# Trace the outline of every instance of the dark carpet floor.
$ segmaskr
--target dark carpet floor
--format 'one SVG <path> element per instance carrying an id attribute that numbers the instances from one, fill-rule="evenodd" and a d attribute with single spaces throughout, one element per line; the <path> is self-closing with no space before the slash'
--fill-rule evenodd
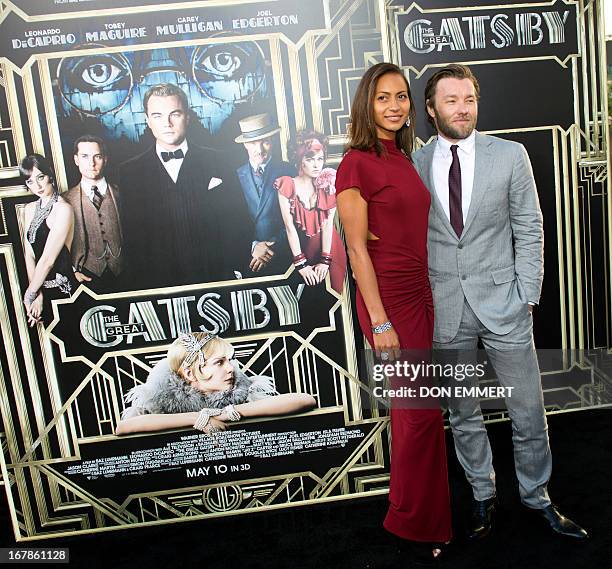
<path id="1" fill-rule="evenodd" d="M 75 538 L 23 544 L 32 547 L 70 547 L 70 567 L 94 569 L 100 567 L 139 569 L 196 567 L 216 569 L 255 568 L 395 569 L 410 566 L 381 526 L 386 509 L 386 497 L 332 503 L 286 510 L 152 528 L 128 530 Z M 477 544 L 467 544 L 461 538 L 462 522 L 469 506 L 470 491 L 450 446 L 450 476 L 456 537 L 441 567 L 457 569 L 583 569 L 612 567 L 612 504 L 610 488 L 612 477 L 611 410 L 594 410 L 549 417 L 550 436 L 554 462 L 553 475 L 549 488 L 552 499 L 562 511 L 587 528 L 592 536 L 588 542 L 579 544 L 556 537 L 544 526 L 524 513 L 520 505 L 513 468 L 511 429 L 508 423 L 489 425 L 489 431 L 494 453 L 500 503 L 495 530 L 491 536 Z M 5 499 L 0 507 L 0 547 L 15 546 Z"/>

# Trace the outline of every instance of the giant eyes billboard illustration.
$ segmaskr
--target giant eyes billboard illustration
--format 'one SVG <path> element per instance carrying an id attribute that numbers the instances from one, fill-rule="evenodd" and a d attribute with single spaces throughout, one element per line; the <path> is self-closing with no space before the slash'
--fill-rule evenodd
<path id="1" fill-rule="evenodd" d="M 109 141 L 122 139 L 137 144 L 146 130 L 143 96 L 149 88 L 160 83 L 177 84 L 187 93 L 191 109 L 205 133 L 207 139 L 219 134 L 228 120 L 235 115 L 243 116 L 271 96 L 271 70 L 263 47 L 255 42 L 244 42 L 223 43 L 189 47 L 163 48 L 151 50 L 66 57 L 59 61 L 56 72 L 57 110 L 60 129 L 71 131 L 80 124 L 97 125 L 96 133 Z M 241 107 L 250 110 L 241 113 Z"/>

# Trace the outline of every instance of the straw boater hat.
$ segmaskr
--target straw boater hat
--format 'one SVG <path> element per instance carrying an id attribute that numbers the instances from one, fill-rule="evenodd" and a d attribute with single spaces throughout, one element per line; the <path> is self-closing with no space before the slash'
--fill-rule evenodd
<path id="1" fill-rule="evenodd" d="M 236 143 L 242 143 L 255 141 L 267 138 L 281 131 L 281 128 L 273 125 L 269 114 L 265 113 L 247 117 L 239 121 L 241 135 L 234 139 Z"/>

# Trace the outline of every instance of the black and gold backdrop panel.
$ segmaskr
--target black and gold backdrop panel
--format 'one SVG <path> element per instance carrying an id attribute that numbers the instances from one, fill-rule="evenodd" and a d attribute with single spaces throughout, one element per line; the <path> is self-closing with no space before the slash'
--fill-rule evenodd
<path id="1" fill-rule="evenodd" d="M 541 300 L 533 322 L 537 348 L 559 350 L 558 356 L 541 358 L 545 403 L 549 412 L 562 412 L 602 404 L 601 371 L 586 354 L 610 346 L 610 210 L 606 128 L 607 104 L 603 79 L 605 72 L 605 55 L 602 2 L 528 2 L 523 4 L 474 2 L 468 7 L 448 0 L 416 3 L 384 2 L 390 29 L 385 57 L 399 62 L 408 75 L 420 112 L 417 130 L 421 142 L 427 142 L 434 133 L 425 120 L 423 91 L 427 80 L 436 69 L 448 62 L 469 64 L 481 84 L 478 130 L 520 142 L 526 146 L 532 163 L 544 217 L 545 249 L 545 277 Z M 507 418 L 506 413 L 490 414 L 489 419 Z"/>
<path id="2" fill-rule="evenodd" d="M 234 273 L 185 279 L 164 271 L 153 286 L 128 266 L 113 290 L 101 296 L 83 285 L 68 299 L 54 302 L 47 324 L 28 329 L 22 299 L 28 283 L 24 259 L 24 206 L 33 199 L 19 180 L 18 160 L 34 150 L 52 159 L 62 191 L 77 184 L 79 177 L 72 155 L 73 140 L 86 133 L 102 137 L 109 147 L 108 180 L 117 182 L 121 163 L 142 153 L 155 142 L 146 124 L 142 97 L 149 87 L 162 82 L 177 84 L 187 95 L 190 107 L 189 142 L 216 150 L 220 159 L 199 165 L 203 174 L 223 165 L 227 205 L 237 210 L 242 196 L 235 171 L 247 161 L 243 146 L 234 142 L 242 118 L 266 112 L 280 128 L 274 150 L 286 162 L 297 131 L 311 128 L 328 136 L 327 168 L 336 168 L 343 152 L 352 95 L 366 67 L 390 59 L 404 67 L 420 109 L 419 140 L 424 144 L 432 134 L 424 120 L 422 90 L 434 68 L 450 61 L 471 63 L 482 84 L 479 129 L 525 143 L 532 159 L 546 222 L 546 281 L 536 332 L 539 347 L 592 348 L 609 345 L 609 212 L 605 115 L 602 8 L 599 2 L 473 4 L 468 8 L 449 1 L 416 3 L 370 0 L 147 3 L 119 0 L 60 3 L 49 0 L 0 0 L 0 323 L 4 348 L 0 354 L 0 403 L 3 422 L 2 469 L 17 540 L 21 540 L 226 515 L 386 492 L 388 488 L 388 417 L 369 406 L 368 387 L 358 382 L 357 355 L 361 342 L 353 319 L 350 284 L 334 288 L 329 281 L 309 288 L 290 267 L 260 278 L 235 257 Z M 190 429 L 118 438 L 114 434 L 128 389 L 141 383 L 179 333 L 211 330 L 230 340 L 246 374 L 272 376 L 279 393 L 310 393 L 317 401 L 316 409 L 299 415 L 242 422 L 215 441 Z M 222 240 L 245 238 L 245 227 L 229 227 Z M 203 255 L 220 244 L 202 243 Z M 547 373 L 562 375 L 565 369 L 550 369 Z"/>

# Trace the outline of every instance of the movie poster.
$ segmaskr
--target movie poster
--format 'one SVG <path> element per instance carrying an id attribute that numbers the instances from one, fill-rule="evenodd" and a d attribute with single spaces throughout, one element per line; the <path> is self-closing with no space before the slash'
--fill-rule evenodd
<path id="1" fill-rule="evenodd" d="M 198 7 L 116 2 L 117 12 L 106 2 L 68 3 L 18 3 L 2 17 L 3 74 L 16 85 L 8 94 L 11 124 L 28 123 L 27 136 L 3 163 L 15 177 L 18 162 L 34 148 L 22 185 L 2 190 L 7 242 L 3 247 L 2 318 L 5 347 L 2 407 L 8 442 L 2 472 L 10 481 L 16 539 L 28 539 L 259 510 L 386 490 L 386 417 L 364 407 L 357 377 L 357 353 L 345 251 L 335 218 L 335 181 L 339 140 L 307 109 L 318 104 L 303 87 L 318 73 L 313 61 L 302 71 L 297 67 L 307 47 L 312 60 L 315 39 L 332 34 L 328 2 L 321 0 L 313 5 L 295 2 L 228 3 Z M 46 279 L 38 285 L 39 272 L 57 238 Z M 377 474 L 370 485 L 361 478 L 366 473 Z M 38 287 L 42 292 L 28 299 L 28 290 Z M 49 19 L 31 21 L 35 13 Z"/>

